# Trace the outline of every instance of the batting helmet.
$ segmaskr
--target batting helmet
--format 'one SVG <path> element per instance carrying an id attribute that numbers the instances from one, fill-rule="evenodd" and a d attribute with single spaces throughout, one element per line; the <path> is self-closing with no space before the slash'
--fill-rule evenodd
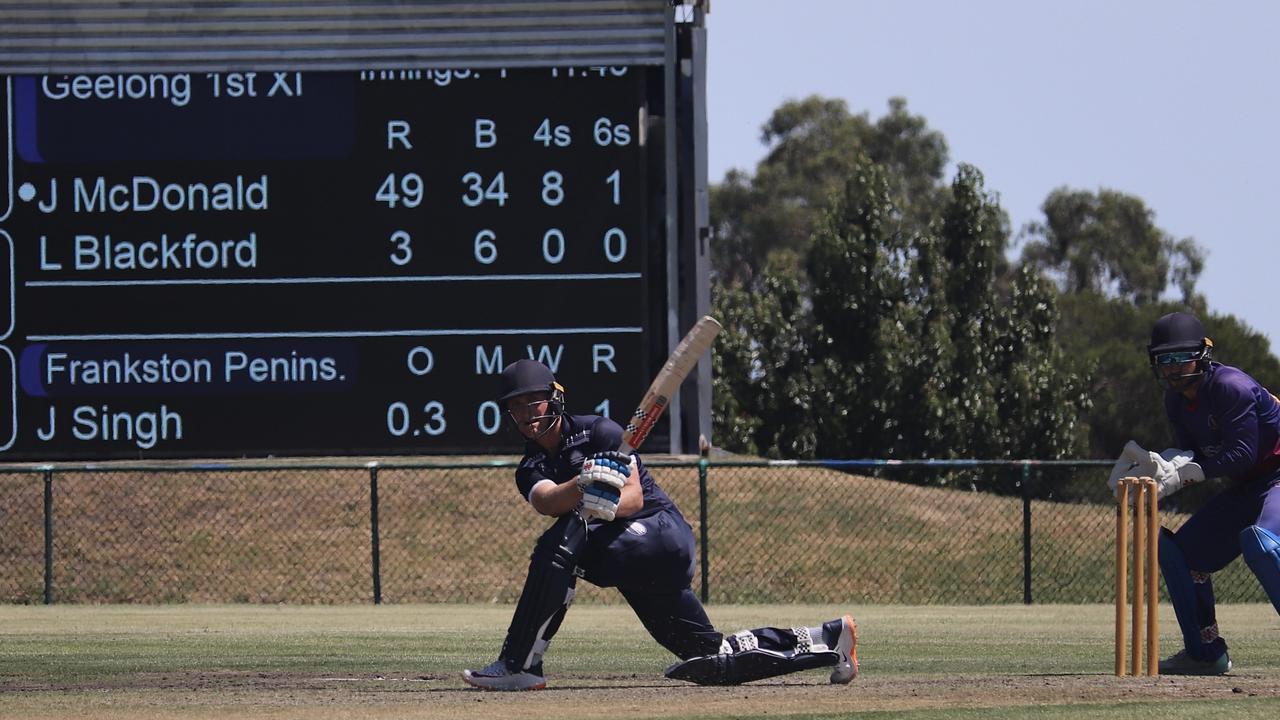
<path id="1" fill-rule="evenodd" d="M 1163 316 L 1157 320 L 1153 327 L 1148 351 L 1150 363 L 1154 376 L 1168 387 L 1185 386 L 1187 381 L 1203 374 L 1211 358 L 1213 343 L 1206 335 L 1204 327 L 1195 316 L 1184 312 L 1175 312 Z M 1164 376 L 1160 371 L 1161 365 L 1178 365 L 1193 361 L 1197 362 L 1195 372 L 1172 376 Z"/>
<path id="2" fill-rule="evenodd" d="M 539 439 L 555 426 L 564 411 L 564 389 L 555 379 L 551 370 L 541 363 L 530 359 L 521 359 L 510 364 L 502 371 L 499 385 L 498 402 L 508 414 L 513 424 L 519 427 L 520 421 L 506 406 L 507 401 L 522 394 L 539 392 L 548 393 L 548 413 L 524 420 L 531 426 L 543 423 L 543 429 L 536 434 Z"/>
<path id="3" fill-rule="evenodd" d="M 541 363 L 530 359 L 520 359 L 506 366 L 502 372 L 499 385 L 498 402 L 503 403 L 515 396 L 533 392 L 563 393 L 563 388 L 557 383 L 551 370 Z"/>

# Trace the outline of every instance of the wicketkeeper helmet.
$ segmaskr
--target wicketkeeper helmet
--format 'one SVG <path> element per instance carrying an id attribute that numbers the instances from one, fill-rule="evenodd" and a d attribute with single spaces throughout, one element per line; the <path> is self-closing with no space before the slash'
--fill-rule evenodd
<path id="1" fill-rule="evenodd" d="M 1195 316 L 1184 312 L 1175 312 L 1163 316 L 1157 320 L 1152 329 L 1151 342 L 1148 346 L 1149 362 L 1156 378 L 1168 387 L 1176 383 L 1202 375 L 1208 367 L 1213 347 L 1212 340 L 1206 336 L 1204 327 Z M 1197 363 L 1194 372 L 1173 376 L 1163 376 L 1159 368 L 1164 365 L 1178 365 L 1193 361 Z"/>

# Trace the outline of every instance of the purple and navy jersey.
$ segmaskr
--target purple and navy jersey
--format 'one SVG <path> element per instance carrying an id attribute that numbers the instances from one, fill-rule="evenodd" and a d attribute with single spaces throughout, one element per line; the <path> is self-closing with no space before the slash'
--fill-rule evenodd
<path id="1" fill-rule="evenodd" d="M 1188 403 L 1184 395 L 1172 390 L 1165 393 L 1166 412 L 1175 432 L 1178 447 L 1195 451 L 1195 461 L 1203 468 L 1206 477 L 1229 477 L 1236 480 L 1249 480 L 1280 467 L 1280 405 L 1268 391 L 1249 375 L 1234 367 L 1212 362 L 1204 373 L 1194 402 Z"/>
<path id="2" fill-rule="evenodd" d="M 555 455 L 551 454 L 533 441 L 526 442 L 525 454 L 517 468 L 515 477 L 518 490 L 527 501 L 534 486 L 544 478 L 559 484 L 571 481 L 579 475 L 585 458 L 597 453 L 618 450 L 622 444 L 623 428 L 607 417 L 592 415 L 566 415 L 562 419 L 560 444 Z M 636 454 L 639 479 L 644 503 L 642 509 L 629 519 L 645 518 L 667 508 L 679 514 L 672 501 L 658 485 L 641 460 Z"/>

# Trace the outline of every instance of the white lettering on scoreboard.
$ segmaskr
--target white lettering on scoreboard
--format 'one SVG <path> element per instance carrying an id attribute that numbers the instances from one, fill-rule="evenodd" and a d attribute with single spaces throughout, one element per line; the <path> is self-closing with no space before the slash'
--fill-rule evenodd
<path id="1" fill-rule="evenodd" d="M 628 405 L 643 391 L 666 330 L 651 329 L 653 298 L 666 298 L 665 262 L 651 239 L 663 237 L 665 155 L 646 144 L 665 120 L 648 106 L 662 100 L 660 68 L 566 67 L 538 69 L 430 69 L 336 73 L 258 72 L 56 74 L 0 79 L 13 111 L 0 159 L 15 201 L 0 210 L 0 229 L 15 239 L 9 258 L 12 333 L 0 339 L 0 360 L 11 354 L 12 447 L 0 446 L 0 458 L 195 457 L 513 449 L 520 438 L 503 434 L 505 414 L 492 395 L 499 372 L 516 358 L 535 358 L 563 380 L 571 412 L 602 412 Z"/>

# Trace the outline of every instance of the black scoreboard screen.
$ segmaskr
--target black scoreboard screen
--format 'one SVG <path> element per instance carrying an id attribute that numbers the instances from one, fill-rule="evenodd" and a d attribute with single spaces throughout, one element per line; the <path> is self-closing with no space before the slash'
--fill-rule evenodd
<path id="1" fill-rule="evenodd" d="M 661 104 L 661 69 L 633 67 L 332 72 L 129 73 L 0 77 L 5 117 L 0 156 L 0 253 L 9 287 L 0 297 L 0 389 L 10 410 L 0 418 L 0 460 L 513 452 L 520 446 L 493 398 L 500 369 L 518 358 L 533 357 L 551 366 L 567 390 L 568 409 L 625 418 L 646 386 L 657 355 L 665 357 L 665 307 L 663 154 L 652 107 Z"/>

